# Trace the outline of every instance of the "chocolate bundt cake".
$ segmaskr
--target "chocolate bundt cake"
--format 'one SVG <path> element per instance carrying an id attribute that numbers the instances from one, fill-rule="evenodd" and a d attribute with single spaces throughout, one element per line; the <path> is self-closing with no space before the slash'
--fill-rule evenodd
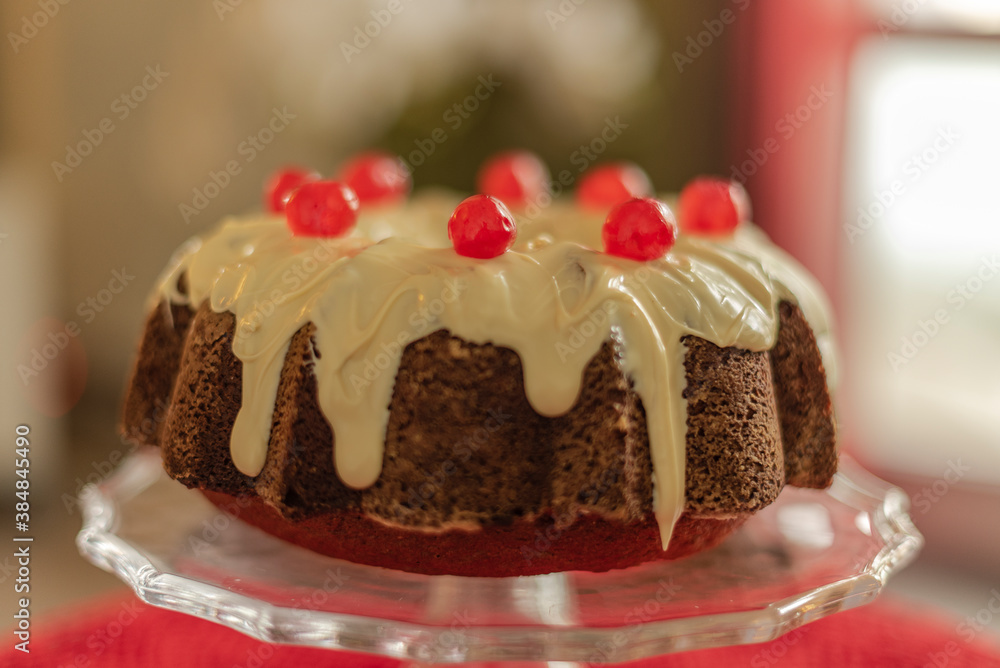
<path id="1" fill-rule="evenodd" d="M 712 546 L 776 498 L 785 485 L 826 488 L 836 469 L 835 429 L 824 361 L 829 334 L 823 299 L 809 276 L 747 221 L 710 235 L 675 229 L 665 204 L 635 199 L 606 216 L 562 200 L 512 216 L 494 199 L 482 196 L 461 202 L 446 192 L 360 205 L 343 189 L 329 205 L 331 181 L 325 191 L 291 190 L 287 211 L 224 221 L 216 230 L 180 249 L 153 297 L 126 396 L 123 425 L 127 437 L 161 449 L 166 473 L 247 522 L 314 551 L 360 563 L 428 574 L 511 576 L 570 570 L 601 571 L 684 556 Z M 668 240 L 646 260 L 629 257 L 621 239 Z M 645 237 L 626 234 L 651 224 L 636 202 L 668 225 Z M 302 231 L 315 225 L 332 225 L 324 237 Z M 305 207 L 318 191 L 323 205 Z"/>

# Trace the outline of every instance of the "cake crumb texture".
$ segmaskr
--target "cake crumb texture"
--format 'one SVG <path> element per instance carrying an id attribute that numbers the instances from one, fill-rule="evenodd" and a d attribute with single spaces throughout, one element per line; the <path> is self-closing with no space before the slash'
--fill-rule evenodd
<path id="1" fill-rule="evenodd" d="M 204 303 L 192 317 L 179 305 L 170 327 L 161 304 L 150 315 L 127 398 L 123 429 L 126 435 L 148 445 L 163 445 L 167 472 L 187 485 L 233 494 L 253 491 L 288 518 L 347 508 L 359 509 L 386 522 L 406 526 L 441 527 L 451 524 L 509 523 L 518 518 L 549 514 L 561 523 L 589 511 L 632 522 L 652 513 L 651 465 L 643 404 L 622 371 L 611 343 L 605 344 L 586 368 L 581 396 L 571 412 L 553 419 L 537 415 L 525 398 L 521 363 L 515 352 L 504 347 L 470 344 L 441 330 L 410 344 L 404 351 L 390 407 L 382 476 L 367 490 L 350 489 L 338 479 L 333 463 L 335 437 L 318 407 L 313 362 L 316 355 L 311 323 L 297 332 L 290 343 L 276 400 L 267 459 L 262 473 L 253 479 L 235 470 L 229 454 L 229 434 L 241 403 L 241 364 L 231 350 L 235 320 L 229 312 L 215 313 Z M 699 517 L 728 517 L 758 510 L 773 501 L 785 483 L 820 488 L 830 484 L 836 464 L 832 410 L 816 342 L 797 307 L 783 302 L 778 344 L 771 353 L 722 348 L 696 337 L 686 337 L 687 463 L 687 510 Z M 169 406 L 162 428 L 150 434 L 139 425 L 159 405 Z M 170 373 L 178 369 L 170 390 Z"/>

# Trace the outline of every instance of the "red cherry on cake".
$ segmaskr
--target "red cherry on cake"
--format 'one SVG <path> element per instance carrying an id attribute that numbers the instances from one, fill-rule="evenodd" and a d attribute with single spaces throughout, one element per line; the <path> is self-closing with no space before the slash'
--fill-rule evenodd
<path id="1" fill-rule="evenodd" d="M 749 218 L 750 212 L 750 202 L 746 192 L 739 183 L 715 177 L 700 177 L 687 185 L 681 193 L 679 202 L 681 226 L 685 231 L 698 234 L 725 235 L 733 233 L 740 223 Z"/>
<path id="2" fill-rule="evenodd" d="M 359 203 L 356 193 L 345 184 L 334 181 L 316 181 L 306 183 L 299 187 L 288 200 L 286 208 L 287 221 L 290 229 L 296 236 L 323 237 L 332 237 L 343 236 L 351 230 L 356 222 Z"/>
<path id="3" fill-rule="evenodd" d="M 481 168 L 477 178 L 478 192 L 497 198 L 512 208 L 522 208 L 535 201 L 543 194 L 550 190 L 550 179 L 548 170 L 544 163 L 536 154 L 526 151 L 509 151 L 498 154 L 486 162 Z"/>
<path id="4" fill-rule="evenodd" d="M 658 200 L 650 198 L 640 199 L 636 198 L 620 204 L 613 208 L 606 219 L 602 232 L 605 251 L 612 255 L 640 261 L 647 261 L 665 256 L 673 246 L 677 237 L 677 226 L 673 213 L 666 204 Z"/>
<path id="5" fill-rule="evenodd" d="M 388 203 L 405 198 L 413 186 L 409 170 L 399 157 L 388 153 L 373 151 L 359 154 L 342 166 L 337 179 L 353 189 L 361 203 Z"/>
<path id="6" fill-rule="evenodd" d="M 305 183 L 319 180 L 320 176 L 315 172 L 295 167 L 289 167 L 274 173 L 266 183 L 264 192 L 265 206 L 266 210 L 273 213 L 279 213 L 285 210 L 288 199 L 295 190 Z"/>
<path id="7" fill-rule="evenodd" d="M 629 162 L 623 162 L 599 166 L 587 172 L 583 177 L 576 191 L 576 199 L 581 207 L 595 211 L 606 211 L 616 205 L 631 199 L 650 197 L 653 193 L 652 185 L 648 176 L 639 166 Z"/>
<path id="8" fill-rule="evenodd" d="M 504 203 L 493 197 L 480 194 L 468 198 L 457 206 L 448 223 L 448 235 L 457 253 L 462 256 L 479 259 L 488 259 L 500 256 L 511 248 L 516 238 L 516 226 L 514 218 Z"/>

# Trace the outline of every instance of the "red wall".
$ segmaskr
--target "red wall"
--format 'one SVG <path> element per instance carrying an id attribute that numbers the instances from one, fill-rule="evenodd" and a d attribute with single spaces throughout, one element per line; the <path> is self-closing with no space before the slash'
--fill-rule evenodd
<path id="1" fill-rule="evenodd" d="M 732 59 L 734 70 L 731 162 L 737 173 L 743 175 L 755 206 L 755 215 L 776 242 L 798 257 L 821 281 L 837 304 L 839 249 L 844 238 L 841 226 L 841 179 L 844 127 L 848 100 L 848 72 L 853 46 L 869 26 L 851 0 L 752 0 L 737 23 Z"/>

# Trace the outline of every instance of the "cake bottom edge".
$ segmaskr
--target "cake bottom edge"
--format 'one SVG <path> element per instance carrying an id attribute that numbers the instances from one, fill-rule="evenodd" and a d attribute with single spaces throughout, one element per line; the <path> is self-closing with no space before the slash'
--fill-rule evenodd
<path id="1" fill-rule="evenodd" d="M 390 526 L 356 511 L 339 511 L 290 520 L 256 496 L 235 496 L 219 492 L 200 490 L 214 505 L 245 522 L 281 539 L 324 555 L 356 563 L 427 575 L 449 575 L 475 577 L 509 577 L 539 575 L 567 571 L 603 572 L 626 568 L 653 561 L 680 559 L 714 547 L 746 521 L 747 517 L 719 519 L 694 517 L 685 511 L 678 520 L 668 550 L 662 550 L 659 528 L 653 516 L 630 524 L 593 514 L 581 514 L 565 527 L 558 526 L 550 514 L 531 520 L 519 520 L 507 525 L 493 525 L 474 531 L 456 529 L 433 533 Z"/>

